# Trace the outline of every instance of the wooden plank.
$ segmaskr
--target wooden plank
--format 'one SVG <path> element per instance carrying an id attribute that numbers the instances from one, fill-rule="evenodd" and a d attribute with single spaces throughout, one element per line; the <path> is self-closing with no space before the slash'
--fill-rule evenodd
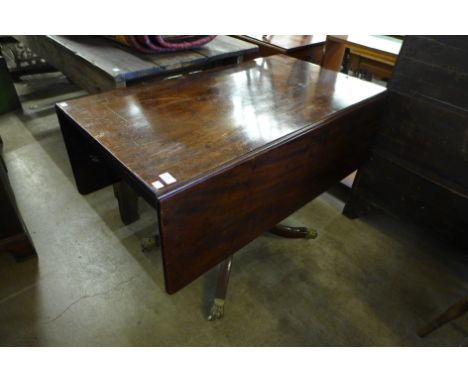
<path id="1" fill-rule="evenodd" d="M 467 95 L 468 83 L 468 55 L 467 40 L 458 47 L 441 44 L 438 36 L 432 37 L 411 36 L 410 43 L 405 43 L 398 64 L 398 68 L 388 85 L 390 89 L 416 97 L 421 95 L 441 101 L 463 109 L 468 110 L 468 99 Z"/>
<path id="2" fill-rule="evenodd" d="M 148 61 L 112 41 L 100 36 L 45 36 L 60 45 L 63 49 L 72 52 L 78 57 L 80 57 L 105 73 L 117 82 L 123 82 L 127 80 L 153 74 L 161 70 L 160 68 Z"/>
<path id="3" fill-rule="evenodd" d="M 243 42 L 228 36 L 224 36 L 220 35 L 206 45 L 186 51 L 151 55 L 147 56 L 149 60 L 161 67 L 166 71 L 176 71 L 180 69 L 192 67 L 197 68 L 215 61 L 221 61 L 228 58 L 240 58 L 247 54 L 255 53 L 259 48 L 252 44 Z"/>
<path id="4" fill-rule="evenodd" d="M 455 190 L 468 190 L 468 150 L 466 150 L 467 140 L 468 113 L 446 104 L 442 104 L 434 100 L 421 97 L 411 97 L 402 95 L 398 93 L 391 93 L 388 98 L 388 104 L 380 135 L 376 143 L 375 149 L 382 151 L 407 163 L 406 167 L 410 166 L 418 168 L 416 172 L 424 174 L 424 176 L 438 181 Z"/>
<path id="5" fill-rule="evenodd" d="M 206 57 L 198 51 L 194 50 L 186 50 L 188 51 L 174 52 L 169 52 L 154 54 L 144 54 L 145 59 L 156 65 L 160 70 L 152 74 L 154 75 L 166 74 L 168 73 L 182 70 L 183 68 L 196 67 L 200 66 L 207 62 Z"/>
<path id="6" fill-rule="evenodd" d="M 357 180 L 353 186 L 353 197 L 346 207 L 346 213 L 354 217 L 366 209 L 365 204 L 369 203 L 404 219 L 410 219 L 418 223 L 430 232 L 442 233 L 446 238 L 467 248 L 468 226 L 468 180 L 467 176 L 468 160 L 468 73 L 465 68 L 468 63 L 468 38 L 459 36 L 406 36 L 392 79 L 389 83 L 388 107 L 384 116 L 381 133 L 376 142 L 372 160 L 358 172 Z"/>
<path id="7" fill-rule="evenodd" d="M 203 46 L 190 50 L 178 52 L 171 52 L 156 54 L 150 54 L 144 55 L 144 58 L 152 62 L 162 69 L 164 74 L 174 74 L 193 69 L 194 70 L 209 67 L 211 63 L 218 62 L 231 58 L 241 60 L 243 56 L 257 51 L 258 47 L 252 44 L 242 42 L 228 36 L 217 36 L 214 40 Z"/>
<path id="8" fill-rule="evenodd" d="M 221 61 L 230 57 L 240 57 L 245 54 L 253 52 L 258 48 L 254 45 L 242 42 L 227 36 L 219 36 L 205 46 L 187 51 L 152 54 L 144 54 L 123 46 L 103 37 L 95 36 L 17 36 L 17 38 L 62 72 L 79 86 L 92 93 L 96 93 L 118 87 L 125 87 L 126 83 L 182 71 L 192 68 L 196 69 L 214 61 Z"/>
<path id="9" fill-rule="evenodd" d="M 15 36 L 15 38 L 27 46 L 41 57 L 62 72 L 74 83 L 91 93 L 97 93 L 117 87 L 126 85 L 124 79 L 117 74 L 109 70 L 109 66 L 100 65 L 101 61 L 95 61 L 99 58 L 94 59 L 95 55 L 91 56 L 78 53 L 78 49 L 82 47 L 81 42 L 73 43 L 73 40 L 63 40 L 66 38 L 55 36 Z M 97 57 L 105 57 L 101 52 Z"/>
<path id="10" fill-rule="evenodd" d="M 369 162 L 360 169 L 357 191 L 360 198 L 365 200 L 372 205 L 397 217 L 407 219 L 421 225 L 430 232 L 438 234 L 464 248 L 468 248 L 468 193 L 462 194 L 423 176 L 418 172 L 413 172 L 410 168 L 401 166 L 386 157 L 374 154 Z"/>
<path id="11" fill-rule="evenodd" d="M 254 53 L 258 51 L 258 47 L 256 45 L 227 36 L 218 36 L 208 44 L 197 49 L 197 51 L 204 56 L 211 59 L 224 59 L 234 57 L 240 57 L 245 55 Z"/>

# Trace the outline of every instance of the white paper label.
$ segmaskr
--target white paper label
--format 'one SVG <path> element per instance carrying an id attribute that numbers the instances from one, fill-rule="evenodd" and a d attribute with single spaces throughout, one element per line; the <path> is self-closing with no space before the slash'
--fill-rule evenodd
<path id="1" fill-rule="evenodd" d="M 168 185 L 173 183 L 177 181 L 176 180 L 170 173 L 166 172 L 167 173 L 160 174 L 159 177 Z"/>
<path id="2" fill-rule="evenodd" d="M 164 184 L 162 183 L 158 180 L 152 183 L 153 187 L 154 187 L 158 190 L 164 187 Z"/>

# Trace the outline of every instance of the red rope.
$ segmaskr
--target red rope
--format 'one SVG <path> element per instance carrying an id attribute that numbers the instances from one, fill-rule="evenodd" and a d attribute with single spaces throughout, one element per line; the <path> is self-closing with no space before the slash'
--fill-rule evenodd
<path id="1" fill-rule="evenodd" d="M 146 53 L 167 52 L 185 50 L 201 46 L 213 40 L 217 36 L 213 35 L 198 36 L 194 35 L 186 35 L 170 36 L 156 35 L 152 36 L 146 35 L 140 35 L 138 36 L 125 36 L 125 40 L 128 45 L 142 52 Z"/>
<path id="2" fill-rule="evenodd" d="M 155 37 L 156 41 L 163 47 L 167 48 L 168 49 L 176 49 L 178 50 L 189 49 L 196 46 L 200 46 L 205 44 L 213 40 L 216 36 L 206 36 L 194 41 L 184 41 L 180 43 L 173 43 L 166 41 L 164 36 L 160 35 L 156 36 Z"/>

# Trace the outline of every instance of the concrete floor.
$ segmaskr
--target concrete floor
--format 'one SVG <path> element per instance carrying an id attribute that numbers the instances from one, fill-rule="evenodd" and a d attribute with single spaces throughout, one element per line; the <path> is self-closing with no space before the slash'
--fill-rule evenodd
<path id="1" fill-rule="evenodd" d="M 0 345 L 45 346 L 131 345 L 148 346 L 186 345 L 305 346 L 458 345 L 468 334 L 468 315 L 463 316 L 421 340 L 416 334 L 416 328 L 468 293 L 468 257 L 414 227 L 375 211 L 364 219 L 350 220 L 340 214 L 344 203 L 332 193 L 326 193 L 289 217 L 288 222 L 318 228 L 318 240 L 286 240 L 266 233 L 237 253 L 234 260 L 225 318 L 218 322 L 205 321 L 208 299 L 214 281 L 213 272 L 199 279 L 173 296 L 165 294 L 160 253 L 157 249 L 144 253 L 140 249 L 141 240 L 156 230 L 156 217 L 150 207 L 141 202 L 141 220 L 126 227 L 120 221 L 112 189 L 108 188 L 87 196 L 81 196 L 76 190 L 64 145 L 53 107 L 56 102 L 84 94 L 58 74 L 29 77 L 17 85 L 23 104 L 23 111 L 0 116 L 0 133 L 5 143 L 6 160 L 19 205 L 38 252 L 38 258 L 18 263 L 9 255 L 0 255 Z"/>

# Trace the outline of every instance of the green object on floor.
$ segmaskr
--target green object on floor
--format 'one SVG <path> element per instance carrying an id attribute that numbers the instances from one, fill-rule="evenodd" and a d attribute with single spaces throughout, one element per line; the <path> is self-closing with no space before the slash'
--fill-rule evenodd
<path id="1" fill-rule="evenodd" d="M 1 114 L 20 108 L 20 103 L 10 74 L 7 67 L 4 59 L 0 55 L 0 114 Z"/>

